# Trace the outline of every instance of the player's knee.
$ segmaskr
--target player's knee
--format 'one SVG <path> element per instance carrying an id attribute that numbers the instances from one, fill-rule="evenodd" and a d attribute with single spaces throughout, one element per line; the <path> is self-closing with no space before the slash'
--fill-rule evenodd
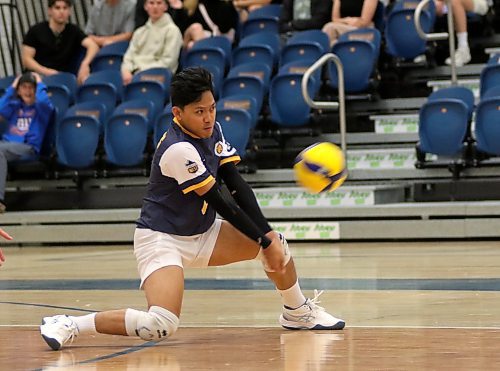
<path id="1" fill-rule="evenodd" d="M 173 335 L 177 330 L 179 323 L 179 318 L 171 312 L 159 306 L 152 306 L 148 312 L 139 311 L 132 309 L 127 309 L 125 317 L 127 335 L 132 336 L 138 336 L 144 340 L 149 341 L 161 341 Z"/>
<path id="2" fill-rule="evenodd" d="M 283 251 L 285 258 L 284 262 L 286 266 L 289 262 L 291 258 L 291 253 L 289 249 L 288 243 L 285 238 L 283 234 L 279 233 L 279 237 L 283 248 Z M 272 271 L 267 265 L 264 258 L 263 251 L 261 248 L 258 254 L 255 259 L 259 260 L 262 262 L 264 269 L 267 273 Z"/>

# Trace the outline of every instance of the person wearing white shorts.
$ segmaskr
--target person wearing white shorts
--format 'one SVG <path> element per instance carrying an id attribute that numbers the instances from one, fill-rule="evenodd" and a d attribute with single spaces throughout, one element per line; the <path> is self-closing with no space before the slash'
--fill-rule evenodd
<path id="1" fill-rule="evenodd" d="M 451 5 L 453 13 L 454 23 L 456 33 L 458 42 L 458 46 L 455 53 L 455 64 L 459 67 L 471 62 L 471 56 L 468 42 L 467 21 L 467 12 L 472 12 L 482 16 L 487 14 L 490 6 L 488 0 L 451 0 Z M 442 15 L 447 12 L 446 2 L 442 0 L 436 0 L 436 10 L 438 15 Z M 446 65 L 451 65 L 451 56 L 445 60 Z"/>
<path id="2" fill-rule="evenodd" d="M 260 259 L 267 275 L 274 283 L 282 298 L 283 306 L 279 321 L 283 327 L 291 329 L 338 330 L 345 328 L 345 322 L 329 314 L 317 304 L 320 293 L 307 300 L 300 289 L 294 264 L 285 238 L 273 230 L 263 215 L 252 190 L 239 174 L 235 164 L 240 159 L 234 148 L 225 139 L 219 123 L 215 121 L 216 110 L 211 74 L 203 68 L 188 68 L 175 75 L 171 83 L 173 122 L 158 144 L 151 166 L 151 174 L 134 237 L 134 250 L 141 279 L 141 286 L 145 293 L 148 304 L 148 311 L 125 309 L 95 313 L 77 317 L 61 315 L 43 318 L 40 328 L 42 337 L 52 349 L 57 350 L 67 341 L 78 335 L 99 333 L 140 337 L 145 340 L 159 341 L 173 335 L 178 328 L 184 289 L 184 267 L 219 266 L 246 260 Z M 218 178 L 223 179 L 231 195 L 223 194 Z M 217 213 L 226 220 L 216 219 Z"/>

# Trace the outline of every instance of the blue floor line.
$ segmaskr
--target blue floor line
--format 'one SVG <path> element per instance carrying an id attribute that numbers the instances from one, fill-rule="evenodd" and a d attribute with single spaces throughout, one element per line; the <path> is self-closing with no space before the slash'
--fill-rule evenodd
<path id="1" fill-rule="evenodd" d="M 348 279 L 326 278 L 304 278 L 299 280 L 302 288 L 308 290 L 314 289 L 335 290 L 415 290 L 500 291 L 500 278 L 441 279 Z M 113 279 L 101 280 L 85 279 L 65 280 L 55 279 L 53 280 L 0 280 L 0 290 L 135 290 L 139 289 L 139 280 L 133 279 Z M 185 284 L 186 290 L 275 290 L 272 282 L 266 279 L 186 279 Z"/>

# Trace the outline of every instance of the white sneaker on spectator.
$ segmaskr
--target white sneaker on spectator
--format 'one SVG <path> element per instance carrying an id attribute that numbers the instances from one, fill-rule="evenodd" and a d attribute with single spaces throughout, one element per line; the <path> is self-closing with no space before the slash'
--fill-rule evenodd
<path id="1" fill-rule="evenodd" d="M 71 340 L 79 334 L 78 328 L 76 324 L 71 318 L 66 315 L 55 315 L 57 316 L 43 318 L 42 323 L 40 327 L 41 334 L 44 339 L 50 347 L 54 350 L 59 350 L 62 346 L 65 343 L 69 340 Z"/>
<path id="2" fill-rule="evenodd" d="M 345 326 L 345 322 L 327 313 L 324 308 L 316 304 L 320 302 L 318 298 L 324 291 L 320 291 L 314 290 L 314 298 L 310 299 L 308 298 L 304 304 L 297 308 L 293 309 L 285 306 L 279 320 L 280 324 L 285 328 L 295 330 L 301 329 L 318 330 L 342 330 Z"/>
<path id="3" fill-rule="evenodd" d="M 467 48 L 457 48 L 455 52 L 455 57 L 456 67 L 460 67 L 470 62 L 471 61 L 471 57 L 470 50 Z M 450 57 L 445 60 L 446 65 L 451 65 L 451 57 Z"/>

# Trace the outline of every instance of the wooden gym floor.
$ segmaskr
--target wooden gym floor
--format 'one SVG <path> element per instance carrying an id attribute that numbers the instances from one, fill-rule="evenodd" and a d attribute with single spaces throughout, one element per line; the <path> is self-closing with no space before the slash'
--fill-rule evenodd
<path id="1" fill-rule="evenodd" d="M 345 243 L 291 244 L 303 289 L 309 296 L 315 288 L 325 290 L 320 304 L 333 314 L 345 319 L 347 325 L 345 331 L 288 331 L 279 327 L 280 299 L 256 262 L 247 262 L 225 267 L 187 271 L 186 291 L 180 329 L 173 338 L 161 343 L 151 343 L 132 338 L 102 335 L 79 337 L 70 345 L 57 352 L 51 351 L 39 335 L 38 326 L 42 317 L 61 313 L 76 315 L 103 310 L 131 307 L 145 310 L 145 301 L 140 290 L 131 246 L 103 246 L 4 248 L 7 260 L 0 270 L 0 370 L 287 370 L 500 370 L 500 242 L 470 242 L 380 243 Z"/>

